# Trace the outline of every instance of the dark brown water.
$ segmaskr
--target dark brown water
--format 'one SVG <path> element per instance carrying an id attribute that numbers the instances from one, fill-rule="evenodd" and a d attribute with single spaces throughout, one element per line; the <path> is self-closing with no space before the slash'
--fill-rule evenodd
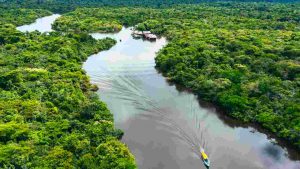
<path id="1" fill-rule="evenodd" d="M 99 94 L 101 99 L 106 102 L 111 111 L 114 115 L 116 126 L 124 130 L 125 134 L 122 141 L 128 145 L 131 151 L 135 156 L 140 169 L 199 169 L 204 168 L 198 154 L 199 147 L 204 147 L 210 157 L 212 169 L 259 169 L 263 168 L 272 169 L 300 169 L 299 153 L 274 144 L 276 140 L 268 138 L 267 135 L 257 131 L 251 127 L 244 127 L 229 118 L 225 117 L 212 106 L 208 106 L 204 104 L 199 104 L 198 100 L 194 95 L 184 91 L 180 92 L 174 85 L 170 85 L 161 74 L 157 73 L 154 67 L 154 63 L 155 53 L 161 49 L 167 42 L 164 38 L 160 39 L 156 42 L 152 42 L 140 40 L 136 40 L 132 38 L 130 29 L 124 29 L 116 34 L 93 34 L 93 38 L 98 38 L 111 37 L 117 39 L 118 43 L 108 51 L 104 51 L 92 56 L 85 62 L 83 67 L 91 78 L 92 83 L 96 84 L 100 87 Z M 27 25 L 28 31 L 42 28 L 37 24 Z M 51 25 L 52 21 L 47 18 L 45 19 L 41 18 L 41 22 Z"/>

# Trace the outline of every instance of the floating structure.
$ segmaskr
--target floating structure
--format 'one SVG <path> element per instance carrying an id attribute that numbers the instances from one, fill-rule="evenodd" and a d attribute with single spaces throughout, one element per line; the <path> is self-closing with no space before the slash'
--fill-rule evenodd
<path id="1" fill-rule="evenodd" d="M 141 31 L 133 31 L 132 35 L 135 37 L 143 37 L 143 32 Z"/>
<path id="2" fill-rule="evenodd" d="M 151 40 L 156 40 L 157 38 L 157 36 L 153 34 L 146 34 L 144 35 L 146 39 Z"/>
<path id="3" fill-rule="evenodd" d="M 132 35 L 134 36 L 132 37 L 138 38 L 142 38 L 142 37 L 148 40 L 155 41 L 157 38 L 157 36 L 153 34 L 149 31 L 133 31 Z"/>

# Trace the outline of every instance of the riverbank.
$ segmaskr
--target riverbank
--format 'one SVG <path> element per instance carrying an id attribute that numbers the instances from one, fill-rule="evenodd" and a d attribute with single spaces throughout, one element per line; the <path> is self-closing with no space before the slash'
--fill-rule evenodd
<path id="1" fill-rule="evenodd" d="M 274 144 L 267 135 L 247 125 L 243 125 L 219 112 L 216 107 L 199 104 L 197 97 L 190 93 L 180 89 L 173 85 L 168 83 L 154 68 L 155 64 L 154 60 L 157 51 L 166 45 L 165 39 L 159 39 L 155 42 L 144 41 L 141 39 L 135 39 L 131 36 L 131 32 L 130 28 L 123 28 L 120 33 L 112 34 L 106 34 L 92 33 L 93 38 L 104 38 L 108 36 L 119 41 L 115 46 L 108 51 L 103 52 L 93 55 L 85 62 L 83 67 L 91 78 L 91 82 L 99 87 L 99 94 L 102 100 L 107 103 L 108 107 L 114 115 L 115 125 L 125 131 L 122 140 L 129 148 L 136 158 L 137 163 L 139 168 L 148 168 L 163 167 L 167 169 L 181 168 L 192 169 L 197 169 L 203 167 L 201 161 L 194 151 L 190 151 L 193 147 L 188 140 L 194 139 L 198 138 L 197 145 L 203 145 L 207 151 L 214 167 L 219 168 L 223 167 L 236 169 L 245 168 L 275 168 L 284 169 L 288 166 L 293 169 L 296 168 L 299 163 L 297 158 L 292 151 L 288 151 L 278 145 Z M 278 158 L 274 157 L 275 153 Z"/>
<path id="2" fill-rule="evenodd" d="M 63 34 L 57 33 L 42 34 L 34 30 L 43 30 L 51 25 L 53 20 L 50 16 L 38 19 L 44 24 L 35 24 L 39 22 L 21 28 L 26 34 L 16 30 L 14 26 L 0 25 L 1 38 L 0 52 L 0 117 L 0 168 L 107 168 L 127 168 L 134 169 L 136 166 L 134 158 L 125 145 L 118 140 L 123 132 L 114 128 L 112 115 L 104 103 L 100 101 L 89 81 L 88 77 L 81 67 L 89 55 L 110 49 L 117 42 L 111 39 L 96 40 L 87 34 L 82 33 L 78 34 L 68 33 Z"/>
<path id="3" fill-rule="evenodd" d="M 35 9 L 21 9 L 6 7 L 0 6 L 0 16 L 1 14 L 0 23 L 3 24 L 12 24 L 16 26 L 18 26 L 31 23 L 33 22 L 37 19 L 44 16 L 51 15 L 51 12 L 47 10 Z"/>
<path id="4" fill-rule="evenodd" d="M 259 123 L 271 132 L 282 138 L 286 138 L 296 146 L 298 140 L 297 113 L 297 96 L 293 90 L 297 90 L 297 79 L 294 72 L 297 65 L 293 61 L 293 52 L 297 45 L 297 40 L 291 38 L 297 30 L 297 18 L 291 17 L 291 22 L 281 21 L 281 17 L 279 9 L 283 9 L 287 15 L 294 6 L 279 4 L 268 5 L 268 11 L 260 10 L 263 4 L 243 4 L 230 4 L 226 6 L 210 4 L 192 5 L 161 9 L 141 8 L 104 8 L 78 9 L 68 14 L 68 17 L 78 17 L 84 20 L 90 17 L 105 19 L 128 25 L 137 25 L 138 30 L 149 30 L 156 34 L 165 35 L 171 42 L 158 53 L 157 65 L 172 81 L 194 90 L 197 95 L 201 95 L 201 99 L 216 103 L 233 116 L 246 123 Z M 240 7 L 244 9 L 247 14 L 243 21 L 238 20 Z M 258 17 L 255 13 L 266 13 L 272 16 L 271 18 Z M 218 15 L 210 15 L 213 10 Z M 290 44 L 292 48 L 284 48 Z M 172 13 L 173 18 L 168 17 Z M 87 22 L 85 26 L 91 25 Z"/>
<path id="5" fill-rule="evenodd" d="M 254 133 L 264 133 L 269 141 L 275 145 L 277 145 L 286 149 L 289 155 L 288 156 L 291 160 L 298 161 L 300 161 L 300 154 L 297 148 L 295 150 L 295 146 L 290 144 L 289 141 L 277 136 L 277 135 L 262 127 L 260 124 L 251 122 L 244 122 L 231 116 L 221 107 L 214 103 L 201 99 L 201 96 L 197 96 L 197 100 L 198 100 L 200 106 L 207 109 L 215 109 L 217 113 L 216 114 L 221 121 L 227 125 L 233 128 L 250 128 L 249 132 Z M 196 94 L 189 88 L 187 88 L 179 84 L 174 82 L 160 71 L 157 69 L 158 73 L 159 73 L 166 78 L 167 82 L 170 86 L 175 86 L 178 91 L 183 93 Z"/>
<path id="6" fill-rule="evenodd" d="M 125 130 L 124 141 L 134 153 L 140 166 L 172 168 L 198 168 L 202 165 L 194 152 L 190 150 L 190 139 L 195 139 L 201 144 L 205 143 L 213 164 L 217 167 L 238 168 L 295 168 L 299 165 L 299 161 L 294 161 L 287 157 L 288 152 L 283 148 L 273 144 L 265 134 L 257 132 L 253 133 L 253 129 L 233 126 L 228 125 L 218 118 L 218 114 L 214 107 L 206 108 L 199 105 L 196 97 L 188 93 L 178 92 L 174 86 L 169 86 L 161 75 L 157 75 L 154 66 L 155 52 L 148 47 L 154 45 L 155 49 L 162 47 L 149 42 L 135 41 L 122 32 L 116 36 L 123 40 L 109 50 L 90 57 L 92 64 L 90 71 L 92 82 L 99 85 L 101 96 L 105 101 L 116 117 L 116 124 Z M 189 28 L 201 23 L 196 22 L 191 25 L 185 25 L 186 30 L 193 32 L 196 36 L 191 37 L 186 33 L 179 32 L 171 25 L 181 26 L 173 20 L 170 24 L 166 35 L 174 42 L 169 56 L 170 66 L 175 65 L 176 71 L 189 72 L 188 77 L 183 74 L 177 74 L 176 80 L 187 81 L 195 71 L 188 69 L 183 69 L 185 64 L 198 67 L 204 64 L 200 61 L 205 55 L 200 57 L 192 52 L 208 54 L 202 49 L 216 50 L 218 46 L 211 44 L 207 45 L 191 43 L 193 39 L 199 42 L 207 37 L 198 37 L 204 33 Z M 164 25 L 159 25 L 164 22 L 153 18 L 140 25 L 159 33 L 164 34 Z M 208 36 L 221 40 L 225 40 L 220 35 L 229 35 L 221 29 L 218 35 Z M 215 73 L 216 67 L 211 67 L 202 73 L 204 75 Z M 132 16 L 130 10 L 123 8 L 124 16 Z M 160 120 L 161 113 L 166 114 L 169 120 Z M 219 87 L 214 81 L 210 83 L 200 84 L 205 87 L 210 84 Z M 226 79 L 219 79 L 220 84 L 227 86 Z M 216 54 L 216 58 L 210 58 L 220 61 L 225 61 Z M 241 65 L 234 65 L 242 71 L 245 67 Z M 139 16 L 143 16 L 145 12 L 142 8 Z M 194 55 L 198 62 L 191 62 Z M 146 9 L 151 12 L 158 12 L 158 10 Z M 92 9 L 91 12 L 96 12 L 100 9 Z M 131 24 L 139 21 L 138 20 L 131 20 Z M 177 11 L 178 15 L 184 11 Z M 205 39 L 210 43 L 212 39 Z M 197 128 L 201 124 L 201 131 Z M 273 25 L 265 30 L 272 29 Z M 183 18 L 190 17 L 179 15 Z M 184 23 L 190 22 L 183 19 Z M 199 139 L 203 136 L 206 140 Z M 115 11 L 123 11 L 115 8 Z M 287 29 L 293 29 L 290 25 Z M 166 55 L 170 51 L 164 51 Z M 264 24 L 259 25 L 262 29 Z M 175 12 L 172 10 L 164 12 Z M 254 87 L 250 85 L 244 87 Z M 111 146 L 115 144 L 105 144 Z M 267 21 L 263 23 L 271 23 Z M 223 64 L 215 64 L 218 66 Z"/>

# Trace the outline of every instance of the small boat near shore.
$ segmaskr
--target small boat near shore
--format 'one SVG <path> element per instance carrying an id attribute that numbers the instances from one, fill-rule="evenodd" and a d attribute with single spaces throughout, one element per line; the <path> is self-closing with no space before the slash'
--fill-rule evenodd
<path id="1" fill-rule="evenodd" d="M 136 31 L 136 30 L 132 32 L 132 36 L 135 37 L 143 37 L 143 32 L 141 31 Z"/>
<path id="2" fill-rule="evenodd" d="M 145 39 L 152 41 L 152 40 L 156 40 L 157 38 L 157 36 L 153 34 L 146 34 L 145 37 Z"/>

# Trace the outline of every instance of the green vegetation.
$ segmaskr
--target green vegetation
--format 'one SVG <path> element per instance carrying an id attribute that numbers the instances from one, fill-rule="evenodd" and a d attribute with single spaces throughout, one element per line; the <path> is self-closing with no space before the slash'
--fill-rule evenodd
<path id="1" fill-rule="evenodd" d="M 80 8 L 76 10 L 65 14 L 64 16 L 57 19 L 53 25 L 53 29 L 58 31 L 69 32 L 115 32 L 121 30 L 122 26 L 123 25 L 127 26 L 131 26 L 139 23 L 144 21 L 144 18 L 149 18 L 149 16 L 153 14 L 157 14 L 157 10 L 141 8 L 100 8 L 102 9 L 96 8 Z"/>
<path id="2" fill-rule="evenodd" d="M 88 56 L 99 51 L 108 49 L 116 43 L 111 39 L 96 40 L 87 34 L 83 33 L 74 34 L 53 32 L 48 35 L 35 32 L 25 34 L 16 30 L 15 26 L 31 21 L 40 15 L 45 15 L 51 13 L 47 11 L 37 10 L 11 9 L 6 10 L 1 9 L 0 40 L 0 168 L 85 168 L 132 169 L 136 168 L 134 157 L 130 153 L 127 147 L 118 141 L 124 133 L 114 128 L 112 115 L 104 103 L 99 101 L 98 95 L 91 91 L 95 88 L 89 83 L 89 79 L 81 68 L 82 62 L 86 60 Z"/>
<path id="3" fill-rule="evenodd" d="M 93 23 L 102 21 L 130 26 L 137 25 L 138 30 L 150 30 L 155 33 L 166 36 L 169 40 L 169 44 L 159 52 L 156 61 L 157 67 L 171 80 L 194 91 L 201 99 L 213 102 L 222 107 L 231 116 L 246 122 L 257 123 L 270 131 L 294 144 L 296 147 L 300 148 L 300 93 L 299 89 L 300 79 L 300 4 L 239 3 L 213 3 L 215 4 L 183 5 L 160 9 L 146 8 L 130 8 L 126 7 L 118 8 L 81 8 L 67 14 L 55 23 L 55 29 L 62 31 L 89 31 L 84 29 L 76 29 L 72 22 L 76 18 L 78 23 L 82 24 L 79 28 L 92 27 L 92 31 L 98 31 Z M 85 20 L 94 20 L 89 23 Z"/>
<path id="4" fill-rule="evenodd" d="M 100 101 L 81 66 L 88 56 L 97 52 L 108 49 L 116 43 L 113 39 L 94 40 L 87 32 L 113 32 L 121 30 L 121 25 L 132 26 L 136 25 L 138 30 L 148 30 L 168 38 L 169 44 L 159 52 L 156 60 L 157 68 L 171 80 L 194 91 L 202 99 L 213 102 L 222 107 L 231 116 L 246 122 L 258 123 L 265 128 L 300 148 L 300 5 L 295 4 L 247 3 L 205 3 L 197 5 L 179 5 L 168 7 L 173 4 L 182 3 L 182 0 L 166 1 L 138 1 L 141 5 L 129 0 L 119 1 L 71 1 L 62 0 L 48 1 L 13 1 L 1 3 L 0 20 L 0 168 L 98 168 L 135 169 L 136 165 L 133 157 L 126 146 L 118 141 L 122 136 L 122 131 L 114 129 L 112 116 L 104 103 Z M 54 11 L 68 11 L 80 6 L 90 6 L 94 4 L 98 6 L 109 5 L 118 5 L 164 6 L 163 8 L 131 7 L 80 8 L 66 14 L 54 23 L 54 27 L 57 32 L 52 32 L 48 35 L 37 32 L 23 33 L 16 30 L 14 26 L 28 23 L 41 16 L 50 15 L 49 11 L 38 9 L 21 9 L 12 7 L 42 8 Z M 201 1 L 184 1 L 191 4 Z"/>
<path id="5" fill-rule="evenodd" d="M 164 8 L 176 5 L 183 4 L 191 4 L 208 3 L 212 5 L 218 2 L 226 2 L 223 4 L 229 4 L 243 2 L 261 3 L 262 2 L 274 2 L 287 3 L 300 2 L 297 0 L 240 0 L 75 0 L 18 0 L 1 0 L 0 4 L 10 7 L 25 8 L 37 9 L 37 8 L 50 10 L 54 12 L 63 13 L 72 11 L 79 7 L 108 7 L 106 6 L 121 7 L 127 6 L 136 7 L 145 7 L 160 8 Z"/>
<path id="6" fill-rule="evenodd" d="M 53 25 L 53 29 L 58 31 L 67 32 L 117 32 L 121 30 L 122 26 L 119 22 L 115 21 L 110 20 L 112 19 L 107 20 L 107 18 L 101 18 L 101 14 L 97 16 L 83 15 L 77 15 L 81 12 L 77 11 L 75 12 L 69 13 L 69 14 L 63 17 L 57 19 Z M 92 11 L 89 11 L 89 14 L 92 14 Z M 97 19 L 100 18 L 102 19 Z"/>
<path id="7" fill-rule="evenodd" d="M 217 103 L 232 116 L 243 121 L 257 123 L 280 137 L 288 140 L 300 149 L 300 76 L 300 47 L 299 6 L 277 5 L 262 8 L 249 5 L 236 8 L 211 8 L 203 9 L 195 7 L 187 8 L 186 12 L 195 11 L 194 15 L 170 23 L 161 21 L 147 21 L 138 27 L 150 29 L 155 32 L 162 33 L 169 37 L 171 41 L 158 55 L 156 59 L 157 67 L 168 77 L 179 84 L 191 89 L 203 99 Z M 213 15 L 207 15 L 201 11 L 215 11 Z M 243 8 L 243 17 L 239 16 Z"/>
<path id="8" fill-rule="evenodd" d="M 34 22 L 37 18 L 49 15 L 52 13 L 50 11 L 37 9 L 33 10 L 29 9 L 15 9 L 0 7 L 0 25 L 7 23 L 10 23 L 18 26 L 21 25 L 28 24 Z"/>

